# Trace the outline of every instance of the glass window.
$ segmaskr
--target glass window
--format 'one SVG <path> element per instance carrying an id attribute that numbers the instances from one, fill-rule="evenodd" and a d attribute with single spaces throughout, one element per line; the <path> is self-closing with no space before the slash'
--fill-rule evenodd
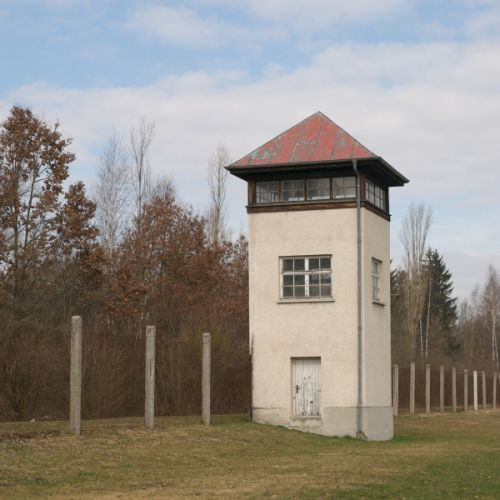
<path id="1" fill-rule="evenodd" d="M 380 290 L 380 274 L 382 262 L 372 257 L 372 299 L 375 301 L 381 301 Z"/>
<path id="2" fill-rule="evenodd" d="M 370 181 L 366 179 L 366 199 L 371 203 L 382 210 L 387 210 L 386 198 L 386 194 L 385 190 L 376 185 Z"/>
<path id="3" fill-rule="evenodd" d="M 320 178 L 318 179 L 307 179 L 307 200 L 317 200 L 330 199 L 330 178 Z"/>
<path id="4" fill-rule="evenodd" d="M 268 182 L 256 182 L 256 203 L 271 203 L 279 201 L 279 181 L 272 181 Z"/>
<path id="5" fill-rule="evenodd" d="M 312 256 L 310 257 L 287 257 L 281 259 L 281 299 L 298 298 L 302 299 L 312 298 L 331 298 L 332 294 L 331 263 L 331 256 Z"/>
<path id="6" fill-rule="evenodd" d="M 283 201 L 300 201 L 305 199 L 304 180 L 290 180 L 288 181 L 282 181 L 282 191 Z"/>
<path id="7" fill-rule="evenodd" d="M 333 177 L 333 195 L 334 199 L 356 198 L 356 177 Z"/>

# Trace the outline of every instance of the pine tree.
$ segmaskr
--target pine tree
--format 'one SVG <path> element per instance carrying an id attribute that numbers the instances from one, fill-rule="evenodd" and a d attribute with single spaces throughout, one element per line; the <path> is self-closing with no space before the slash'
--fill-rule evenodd
<path id="1" fill-rule="evenodd" d="M 428 353 L 430 343 L 433 336 L 439 334 L 442 345 L 447 355 L 456 357 L 461 348 L 456 329 L 456 325 L 458 316 L 457 309 L 457 299 L 453 295 L 453 285 L 451 272 L 449 271 L 443 258 L 437 250 L 429 248 L 426 254 L 426 260 L 423 272 L 427 277 L 427 288 L 425 298 L 425 302 L 426 306 L 423 314 L 422 322 L 425 327 L 425 333 L 426 353 Z"/>

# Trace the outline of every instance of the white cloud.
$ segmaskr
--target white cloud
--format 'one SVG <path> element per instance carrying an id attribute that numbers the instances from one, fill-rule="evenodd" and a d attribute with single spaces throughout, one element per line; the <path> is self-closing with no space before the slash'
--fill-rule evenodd
<path id="1" fill-rule="evenodd" d="M 153 36 L 166 43 L 206 49 L 210 49 L 231 44 L 235 42 L 246 43 L 258 41 L 276 40 L 284 37 L 283 33 L 262 27 L 252 28 L 222 21 L 215 17 L 204 17 L 195 10 L 184 7 L 174 7 L 157 5 L 141 6 L 131 13 L 125 24 L 126 27 L 147 36 Z"/>
<path id="2" fill-rule="evenodd" d="M 500 205 L 498 194 L 499 187 L 500 151 L 497 146 L 500 135 L 500 89 L 497 84 L 500 79 L 500 43 L 478 43 L 433 43 L 410 46 L 398 44 L 363 45 L 343 44 L 325 50 L 309 63 L 291 72 L 270 70 L 262 81 L 250 82 L 239 72 L 214 73 L 206 72 L 190 73 L 164 79 L 148 86 L 136 87 L 95 88 L 86 90 L 57 88 L 42 84 L 22 87 L 3 100 L 1 114 L 13 103 L 30 104 L 49 119 L 59 118 L 65 133 L 74 137 L 79 166 L 76 174 L 87 181 L 92 178 L 94 157 L 104 138 L 114 125 L 124 132 L 144 114 L 158 123 L 153 152 L 153 163 L 157 172 L 172 175 L 182 197 L 201 208 L 206 201 L 205 172 L 207 158 L 219 140 L 223 140 L 237 159 L 280 132 L 317 110 L 323 111 L 376 153 L 381 155 L 412 180 L 408 186 L 392 191 L 393 226 L 395 231 L 410 201 L 423 201 L 434 206 L 436 225 L 429 242 L 443 252 L 459 251 L 472 257 L 486 253 L 500 262 L 500 226 L 497 221 Z M 232 178 L 229 195 L 231 222 L 237 228 L 244 224 L 245 183 Z M 457 279 L 471 280 L 456 266 Z M 393 248 L 397 254 L 397 237 Z"/>
<path id="3" fill-rule="evenodd" d="M 369 20 L 373 21 L 380 15 L 394 12 L 412 6 L 414 2 L 409 0 L 337 0 L 333 2 L 329 0 L 275 0 L 271 1 L 253 0 L 243 1 L 254 15 L 277 24 L 282 24 L 303 30 L 313 31 L 337 23 L 347 21 L 355 21 L 359 22 Z"/>

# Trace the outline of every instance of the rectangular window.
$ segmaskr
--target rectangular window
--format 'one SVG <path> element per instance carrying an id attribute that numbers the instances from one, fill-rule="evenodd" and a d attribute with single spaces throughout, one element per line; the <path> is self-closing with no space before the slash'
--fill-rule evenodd
<path id="1" fill-rule="evenodd" d="M 381 188 L 370 181 L 366 179 L 366 199 L 371 203 L 380 209 L 385 211 L 387 206 L 386 203 L 386 192 Z"/>
<path id="2" fill-rule="evenodd" d="M 283 201 L 300 201 L 305 199 L 304 180 L 290 180 L 288 181 L 282 181 L 282 191 Z"/>
<path id="3" fill-rule="evenodd" d="M 330 178 L 320 178 L 318 179 L 307 179 L 307 200 L 319 200 L 330 199 Z"/>
<path id="4" fill-rule="evenodd" d="M 356 198 L 356 177 L 333 177 L 333 195 L 334 199 Z"/>
<path id="5" fill-rule="evenodd" d="M 256 182 L 256 203 L 271 203 L 279 201 L 279 181 L 272 181 L 268 182 Z"/>
<path id="6" fill-rule="evenodd" d="M 328 298 L 332 298 L 331 267 L 331 256 L 315 256 L 313 257 L 285 257 L 281 258 L 281 299 L 307 299 Z"/>
<path id="7" fill-rule="evenodd" d="M 380 274 L 382 262 L 372 257 L 372 300 L 380 302 L 381 298 L 380 291 Z"/>

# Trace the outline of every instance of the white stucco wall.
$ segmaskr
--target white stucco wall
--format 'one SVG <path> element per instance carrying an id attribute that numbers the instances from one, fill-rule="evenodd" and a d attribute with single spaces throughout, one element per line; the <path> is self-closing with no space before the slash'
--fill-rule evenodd
<path id="1" fill-rule="evenodd" d="M 339 209 L 278 212 L 249 214 L 250 343 L 253 363 L 253 412 L 255 421 L 291 426 L 331 435 L 356 435 L 357 377 L 357 285 L 356 210 L 352 208 Z M 364 289 L 365 301 L 363 312 L 365 324 L 371 323 L 363 333 L 367 340 L 364 351 L 366 368 L 363 383 L 366 405 L 378 408 L 390 405 L 390 347 L 389 306 L 373 305 L 371 299 L 371 256 L 384 261 L 382 284 L 383 294 L 389 293 L 389 242 L 388 221 L 363 209 L 363 238 Z M 332 255 L 332 268 L 333 302 L 280 302 L 280 256 Z M 291 357 L 321 357 L 321 374 L 322 386 L 320 419 L 294 419 L 292 414 L 291 373 Z M 366 418 L 367 425 L 373 429 L 372 437 L 383 439 L 392 437 L 392 412 L 389 430 L 386 426 L 379 434 L 377 421 L 386 419 L 383 409 L 383 417 Z"/>

